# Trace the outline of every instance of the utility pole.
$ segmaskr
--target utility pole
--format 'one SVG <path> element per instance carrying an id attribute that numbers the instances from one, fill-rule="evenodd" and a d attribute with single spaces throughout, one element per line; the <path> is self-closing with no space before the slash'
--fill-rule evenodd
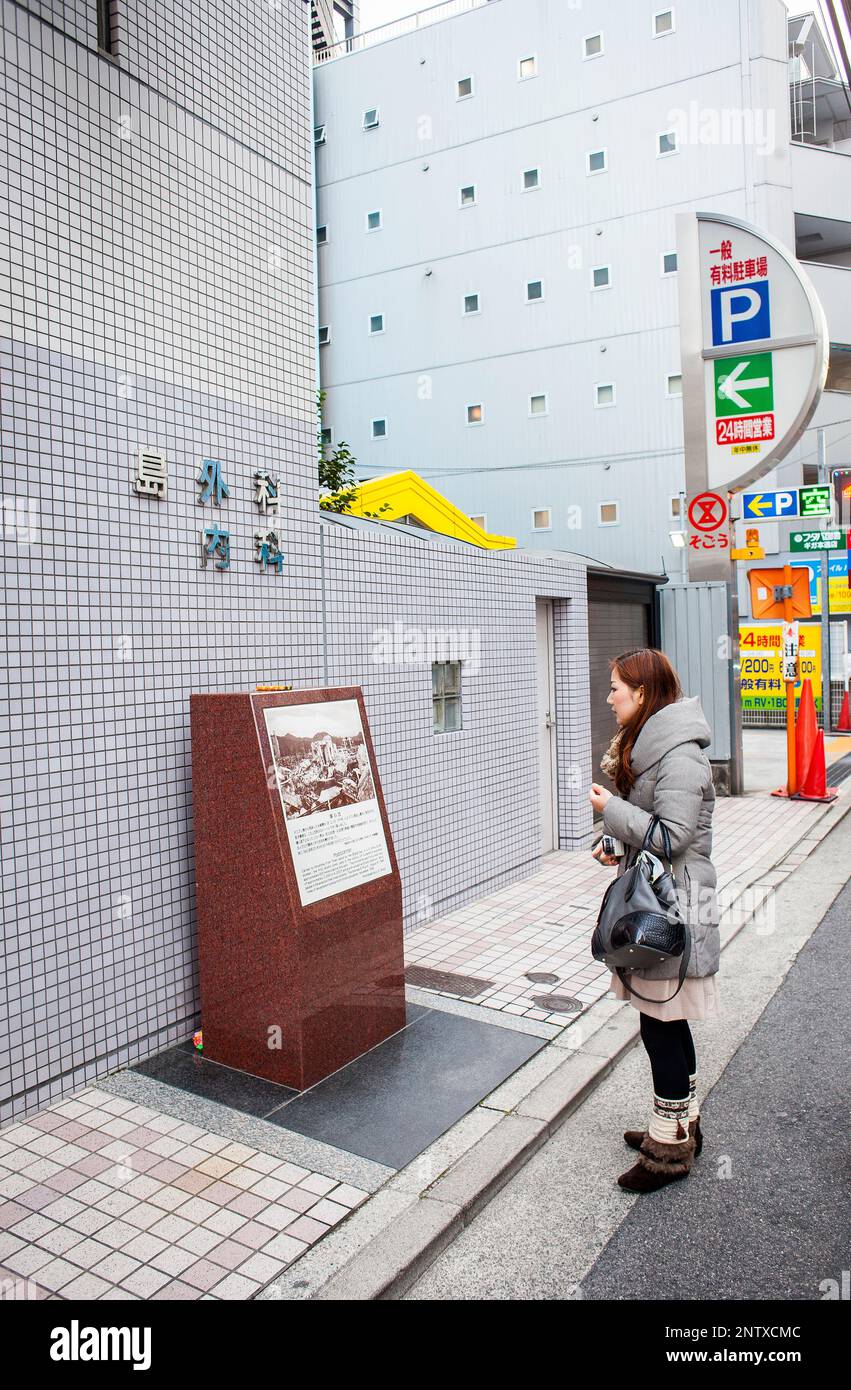
<path id="1" fill-rule="evenodd" d="M 821 657 L 822 679 L 822 725 L 825 738 L 832 732 L 832 723 L 830 703 L 830 666 L 829 551 L 822 549 L 820 555 L 821 599 Z M 826 449 L 826 432 L 824 426 L 817 429 L 818 453 L 818 481 L 820 485 L 829 485 L 830 481 L 827 464 Z M 825 529 L 832 524 L 831 518 L 822 521 L 821 529 Z"/>

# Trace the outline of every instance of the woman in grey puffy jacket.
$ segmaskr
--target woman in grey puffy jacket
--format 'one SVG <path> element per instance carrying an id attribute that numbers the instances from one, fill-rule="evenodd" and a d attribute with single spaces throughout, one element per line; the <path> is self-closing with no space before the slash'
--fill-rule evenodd
<path id="1" fill-rule="evenodd" d="M 628 985 L 638 992 L 632 995 L 613 972 L 611 985 L 617 998 L 626 999 L 640 1011 L 641 1037 L 650 1060 L 653 1083 L 653 1104 L 648 1131 L 627 1131 L 623 1138 L 640 1154 L 637 1164 L 618 1178 L 619 1185 L 633 1191 L 647 1191 L 687 1175 L 702 1143 L 696 1094 L 696 1054 L 688 1020 L 705 1018 L 717 1014 L 716 976 L 720 953 L 715 870 L 711 860 L 714 795 L 711 766 L 705 752 L 712 735 L 697 698 L 683 698 L 679 678 L 664 653 L 648 647 L 627 652 L 611 661 L 611 687 L 608 699 L 619 727 L 600 766 L 615 784 L 616 794 L 594 782 L 589 795 L 595 811 L 602 813 L 604 831 L 624 844 L 625 857 L 607 857 L 597 845 L 592 852 L 601 863 L 616 864 L 622 874 L 630 848 L 640 848 L 654 814 L 668 829 L 674 871 L 693 942 L 685 982 L 677 992 L 680 958 L 671 958 L 658 966 L 629 972 Z M 664 847 L 658 829 L 648 845 L 661 858 Z"/>

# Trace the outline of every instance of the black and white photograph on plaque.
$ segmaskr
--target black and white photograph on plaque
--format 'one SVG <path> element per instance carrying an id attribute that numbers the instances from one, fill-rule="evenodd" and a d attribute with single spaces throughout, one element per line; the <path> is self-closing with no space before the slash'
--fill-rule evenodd
<path id="1" fill-rule="evenodd" d="M 264 714 L 273 760 L 269 781 L 279 792 L 301 896 L 304 905 L 392 872 L 358 701 L 348 699 L 265 708 Z"/>

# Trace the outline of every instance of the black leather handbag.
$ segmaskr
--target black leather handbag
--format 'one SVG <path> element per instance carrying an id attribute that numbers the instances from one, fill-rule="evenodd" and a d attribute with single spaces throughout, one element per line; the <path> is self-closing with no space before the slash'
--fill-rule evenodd
<path id="1" fill-rule="evenodd" d="M 681 957 L 678 988 L 670 998 L 678 994 L 684 982 L 691 951 L 691 934 L 680 904 L 671 855 L 670 836 L 666 825 L 654 815 L 633 864 L 613 880 L 605 892 L 591 942 L 592 956 L 615 971 L 626 989 L 640 999 L 656 1002 L 632 989 L 624 977 L 627 969 L 643 969 L 656 965 L 670 957 Z M 668 869 L 653 880 L 654 864 L 649 846 L 656 826 L 660 828 Z"/>

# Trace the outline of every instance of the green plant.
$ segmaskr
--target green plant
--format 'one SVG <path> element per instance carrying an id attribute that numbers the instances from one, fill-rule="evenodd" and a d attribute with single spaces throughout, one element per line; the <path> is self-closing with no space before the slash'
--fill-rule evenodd
<path id="1" fill-rule="evenodd" d="M 359 485 L 353 476 L 356 462 L 345 441 L 341 440 L 333 451 L 327 451 L 322 438 L 324 400 L 327 393 L 321 389 L 317 393 L 317 405 L 318 427 L 317 435 L 319 486 L 320 490 L 319 505 L 321 509 L 339 513 L 346 513 L 357 498 Z M 362 515 L 372 518 L 391 509 L 386 501 L 377 512 L 364 511 Z"/>

